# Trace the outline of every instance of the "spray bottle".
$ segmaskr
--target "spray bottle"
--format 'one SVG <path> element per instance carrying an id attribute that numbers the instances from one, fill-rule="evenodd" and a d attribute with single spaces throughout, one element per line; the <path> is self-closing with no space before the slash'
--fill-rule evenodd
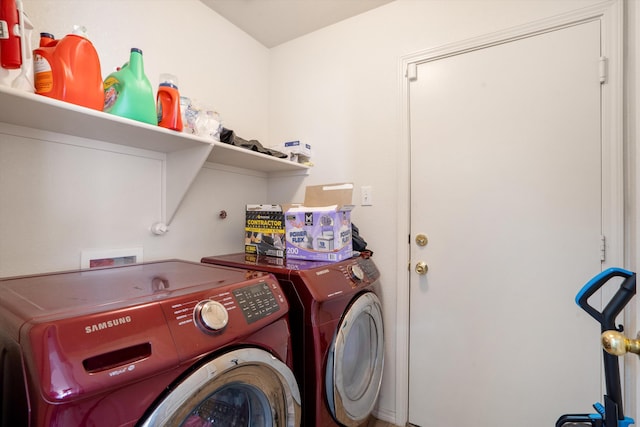
<path id="1" fill-rule="evenodd" d="M 23 3 L 22 0 L 16 0 L 19 14 L 19 22 L 21 42 L 21 51 L 22 63 L 20 69 L 20 74 L 12 81 L 12 87 L 30 92 L 34 92 L 32 51 L 31 44 L 31 35 L 34 28 L 30 20 L 24 11 Z"/>
<path id="2" fill-rule="evenodd" d="M 21 65 L 16 69 L 10 69 L 0 66 L 0 85 L 7 86 L 30 92 L 34 92 L 33 77 L 33 68 L 31 48 L 31 36 L 34 28 L 30 20 L 24 11 L 22 0 L 15 0 L 17 7 L 19 19 L 19 33 L 21 56 Z M 0 23 L 0 28 L 4 25 Z M 0 29 L 0 32 L 4 31 Z"/>
<path id="3" fill-rule="evenodd" d="M 0 64 L 3 68 L 10 69 L 19 69 L 22 63 L 21 52 L 20 30 L 19 25 L 19 15 L 15 0 L 0 0 Z"/>

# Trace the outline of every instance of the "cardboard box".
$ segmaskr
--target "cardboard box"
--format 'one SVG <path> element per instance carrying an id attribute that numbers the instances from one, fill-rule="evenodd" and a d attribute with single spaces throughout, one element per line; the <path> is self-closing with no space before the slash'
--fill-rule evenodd
<path id="1" fill-rule="evenodd" d="M 307 157 L 311 157 L 311 145 L 307 143 L 303 143 L 300 141 L 289 141 L 282 144 L 284 145 L 283 149 L 285 153 L 292 154 L 290 153 L 297 154 L 301 154 Z"/>
<path id="2" fill-rule="evenodd" d="M 246 208 L 245 233 L 245 253 L 253 255 L 264 255 L 282 258 L 285 256 L 285 232 L 284 209 L 281 205 L 267 204 L 248 204 Z"/>
<path id="3" fill-rule="evenodd" d="M 316 261 L 328 261 L 335 262 L 344 260 L 352 257 L 352 237 L 350 213 L 353 208 L 352 201 L 353 184 L 348 183 L 344 184 L 335 184 L 311 186 L 306 188 L 304 205 L 294 206 L 287 209 L 285 215 L 286 241 L 286 258 L 291 259 L 300 259 Z"/>
<path id="4" fill-rule="evenodd" d="M 245 263 L 250 264 L 260 265 L 262 266 L 266 265 L 275 266 L 283 266 L 288 262 L 283 258 L 267 256 L 263 256 L 251 254 L 245 254 Z"/>
<path id="5" fill-rule="evenodd" d="M 303 163 L 309 162 L 311 157 L 311 145 L 307 143 L 303 143 L 300 141 L 288 141 L 283 144 L 283 152 L 287 154 L 289 159 L 294 162 Z"/>

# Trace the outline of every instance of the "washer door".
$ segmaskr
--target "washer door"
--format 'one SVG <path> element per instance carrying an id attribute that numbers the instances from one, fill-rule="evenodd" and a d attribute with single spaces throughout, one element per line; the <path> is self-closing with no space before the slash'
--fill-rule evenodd
<path id="1" fill-rule="evenodd" d="M 365 421 L 372 411 L 377 400 L 381 383 L 384 361 L 384 343 L 382 313 L 380 301 L 374 293 L 370 292 L 360 296 L 350 305 L 338 327 L 329 355 L 326 372 L 326 392 L 328 404 L 334 418 L 340 423 L 347 426 L 356 426 Z"/>
<path id="2" fill-rule="evenodd" d="M 256 348 L 249 348 L 229 352 L 203 365 L 176 386 L 157 406 L 141 426 L 180 426 L 189 427 L 220 426 L 296 427 L 300 425 L 300 396 L 298 387 L 292 372 L 286 365 L 267 352 Z"/>

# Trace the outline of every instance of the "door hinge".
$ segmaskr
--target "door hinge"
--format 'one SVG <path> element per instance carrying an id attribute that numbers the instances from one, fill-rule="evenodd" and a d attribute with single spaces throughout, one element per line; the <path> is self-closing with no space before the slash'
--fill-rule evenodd
<path id="1" fill-rule="evenodd" d="M 603 56 L 599 58 L 599 79 L 601 84 L 605 84 L 607 81 L 608 74 L 607 76 L 608 68 L 608 61 L 606 57 Z"/>
<path id="2" fill-rule="evenodd" d="M 600 258 L 601 262 L 604 262 L 606 258 L 606 239 L 604 235 L 601 235 L 600 238 Z"/>
<path id="3" fill-rule="evenodd" d="M 415 63 L 409 63 L 407 66 L 405 77 L 410 81 L 416 81 L 417 79 L 417 64 Z"/>

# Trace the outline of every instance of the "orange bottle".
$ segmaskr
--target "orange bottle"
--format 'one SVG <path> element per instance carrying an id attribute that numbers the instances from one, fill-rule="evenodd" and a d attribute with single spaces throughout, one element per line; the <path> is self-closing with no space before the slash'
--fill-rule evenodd
<path id="1" fill-rule="evenodd" d="M 157 110 L 158 126 L 178 131 L 182 131 L 183 127 L 180 105 L 180 97 L 177 85 L 177 78 L 168 74 L 162 74 L 160 77 L 160 82 L 157 93 Z"/>
<path id="2" fill-rule="evenodd" d="M 51 34 L 41 33 L 40 47 L 34 50 L 34 73 L 35 93 L 75 104 L 102 111 L 104 104 L 104 93 L 99 58 L 94 46 L 87 38 L 83 27 L 74 27 L 74 31 L 60 40 L 55 40 Z"/>
<path id="3" fill-rule="evenodd" d="M 51 47 L 56 45 L 60 41 L 55 39 L 54 35 L 49 33 L 44 32 L 40 32 L 40 39 L 39 46 L 42 47 Z"/>

